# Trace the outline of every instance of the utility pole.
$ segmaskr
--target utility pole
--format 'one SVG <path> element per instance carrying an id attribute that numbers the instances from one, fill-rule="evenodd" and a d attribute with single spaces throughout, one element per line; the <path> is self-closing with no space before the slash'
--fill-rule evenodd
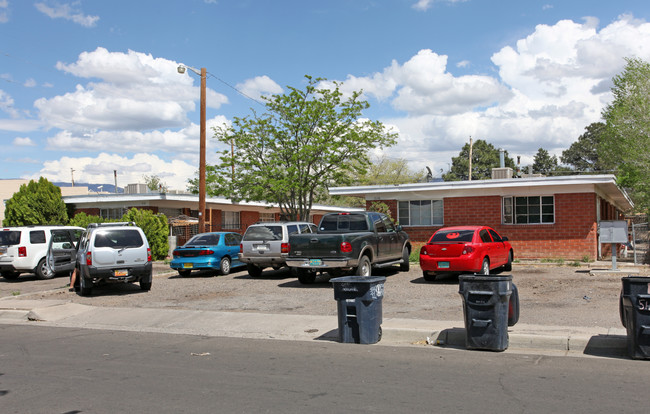
<path id="1" fill-rule="evenodd" d="M 469 181 L 473 180 L 472 179 L 472 159 L 473 143 L 472 138 L 470 135 L 469 141 L 470 145 L 469 152 L 469 173 L 468 171 Z"/>
<path id="2" fill-rule="evenodd" d="M 201 80 L 200 105 L 200 151 L 199 186 L 199 233 L 205 232 L 206 187 L 206 82 L 207 72 L 205 67 L 203 67 L 200 74 Z"/>
<path id="3" fill-rule="evenodd" d="M 74 187 L 74 176 L 73 174 L 75 170 L 72 168 L 70 168 L 71 172 L 71 187 Z"/>

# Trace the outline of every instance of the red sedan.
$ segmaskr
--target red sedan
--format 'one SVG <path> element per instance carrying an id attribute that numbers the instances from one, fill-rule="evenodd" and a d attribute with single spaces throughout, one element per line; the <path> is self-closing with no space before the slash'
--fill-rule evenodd
<path id="1" fill-rule="evenodd" d="M 489 274 L 490 270 L 502 267 L 506 271 L 512 271 L 513 250 L 506 236 L 502 237 L 492 228 L 485 226 L 458 226 L 442 228 L 435 232 L 427 243 L 420 249 L 420 266 L 423 272 L 423 276 L 426 281 L 434 281 L 438 273 L 472 273 Z"/>

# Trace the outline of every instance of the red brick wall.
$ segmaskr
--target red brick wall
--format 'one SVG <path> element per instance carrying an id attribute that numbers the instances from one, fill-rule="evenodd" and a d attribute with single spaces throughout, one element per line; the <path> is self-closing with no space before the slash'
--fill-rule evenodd
<path id="1" fill-rule="evenodd" d="M 449 198 L 444 198 L 444 226 L 467 225 L 487 225 L 492 227 L 503 236 L 507 236 L 513 247 L 516 258 L 544 258 L 580 260 L 587 256 L 591 260 L 596 260 L 597 254 L 596 194 L 592 193 L 576 193 L 572 194 L 555 194 L 555 223 L 551 225 L 501 225 L 501 196 L 492 196 Z M 438 227 L 409 227 L 404 227 L 413 242 L 426 242 Z M 396 200 L 381 200 L 388 205 L 394 218 L 398 217 Z M 372 202 L 368 201 L 368 208 Z"/>

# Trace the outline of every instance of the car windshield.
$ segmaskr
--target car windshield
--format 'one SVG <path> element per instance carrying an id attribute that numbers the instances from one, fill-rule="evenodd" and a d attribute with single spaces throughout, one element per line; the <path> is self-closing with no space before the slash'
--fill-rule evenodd
<path id="1" fill-rule="evenodd" d="M 0 231 L 0 245 L 7 246 L 16 245 L 20 243 L 21 233 L 20 231 Z"/>
<path id="2" fill-rule="evenodd" d="M 201 234 L 195 236 L 186 243 L 185 246 L 198 246 L 215 245 L 219 245 L 219 235 L 215 234 Z"/>
<path id="3" fill-rule="evenodd" d="M 282 226 L 278 225 L 262 225 L 258 226 L 253 226 L 249 227 L 244 236 L 243 241 L 267 241 L 282 240 Z"/>
<path id="4" fill-rule="evenodd" d="M 475 230 L 466 230 L 450 229 L 448 230 L 441 230 L 435 233 L 431 241 L 432 242 L 472 242 Z"/>
<path id="5" fill-rule="evenodd" d="M 115 249 L 119 249 L 133 247 L 141 247 L 144 243 L 140 233 L 135 230 L 118 229 L 114 230 L 106 230 L 96 235 L 94 245 L 96 248 L 107 247 Z"/>
<path id="6" fill-rule="evenodd" d="M 365 215 L 357 214 L 337 214 L 325 216 L 321 221 L 319 230 L 325 232 L 368 231 L 368 224 Z"/>

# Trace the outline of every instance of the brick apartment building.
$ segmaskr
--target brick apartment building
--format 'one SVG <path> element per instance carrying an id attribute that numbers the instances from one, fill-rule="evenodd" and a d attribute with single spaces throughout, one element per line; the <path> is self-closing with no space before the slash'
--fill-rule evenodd
<path id="1" fill-rule="evenodd" d="M 611 255 L 611 246 L 599 243 L 598 226 L 601 220 L 621 220 L 624 213 L 632 208 L 632 204 L 626 193 L 616 185 L 615 175 L 584 175 L 549 177 L 515 178 L 450 182 L 436 182 L 396 185 L 383 185 L 356 187 L 340 187 L 330 189 L 330 194 L 365 197 L 367 210 L 376 202 L 385 203 L 390 209 L 392 215 L 404 228 L 414 242 L 426 242 L 434 231 L 444 226 L 465 225 L 487 225 L 493 227 L 502 235 L 508 237 L 513 246 L 516 259 L 541 258 L 579 260 L 585 259 L 592 260 L 601 259 Z"/>

